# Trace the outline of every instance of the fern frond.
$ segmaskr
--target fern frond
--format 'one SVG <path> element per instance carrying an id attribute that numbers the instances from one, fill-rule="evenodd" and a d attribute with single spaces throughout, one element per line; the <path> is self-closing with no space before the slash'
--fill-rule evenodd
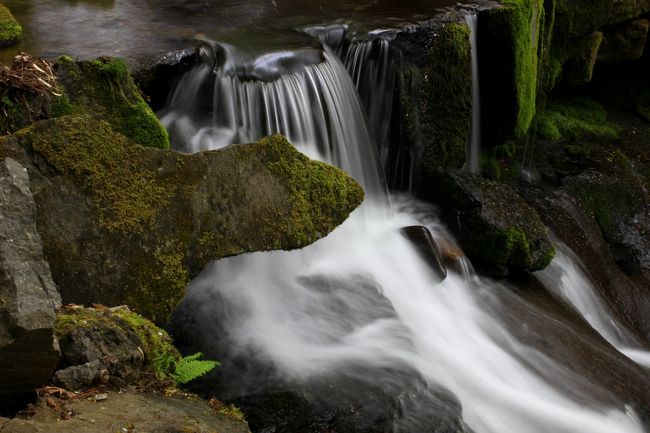
<path id="1" fill-rule="evenodd" d="M 204 375 L 219 365 L 220 365 L 217 361 L 209 360 L 201 360 L 202 354 L 199 352 L 182 358 L 175 363 L 175 370 L 172 376 L 178 385 L 187 383 L 199 377 Z"/>

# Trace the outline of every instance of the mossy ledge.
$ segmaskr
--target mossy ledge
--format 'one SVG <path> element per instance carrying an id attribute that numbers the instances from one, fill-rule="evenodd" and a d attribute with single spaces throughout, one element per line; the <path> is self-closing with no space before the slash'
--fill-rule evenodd
<path id="1" fill-rule="evenodd" d="M 191 155 L 139 146 L 113 129 L 107 122 L 84 115 L 72 115 L 39 122 L 13 135 L 0 138 L 0 154 L 14 155 L 29 171 L 37 204 L 37 226 L 43 239 L 44 253 L 65 303 L 118 305 L 126 303 L 149 319 L 163 324 L 182 297 L 187 283 L 211 260 L 253 251 L 300 248 L 324 236 L 345 220 L 350 212 L 363 201 L 363 190 L 352 178 L 337 168 L 313 161 L 298 152 L 283 136 L 273 136 L 249 145 L 234 145 L 222 150 Z"/>
<path id="2" fill-rule="evenodd" d="M 53 117 L 71 114 L 87 114 L 98 117 L 108 122 L 114 130 L 122 134 L 133 141 L 146 147 L 169 149 L 169 136 L 145 101 L 130 75 L 126 64 L 123 59 L 103 57 L 90 61 L 74 61 L 68 57 L 62 55 L 55 64 L 56 75 L 62 86 L 63 95 L 53 99 L 51 113 Z"/>
<path id="3" fill-rule="evenodd" d="M 22 39 L 22 28 L 6 6 L 0 4 L 0 47 L 2 47 L 16 44 Z"/>

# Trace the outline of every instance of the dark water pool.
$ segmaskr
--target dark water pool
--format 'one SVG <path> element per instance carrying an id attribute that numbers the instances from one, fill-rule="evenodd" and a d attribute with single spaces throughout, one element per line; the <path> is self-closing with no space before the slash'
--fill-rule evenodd
<path id="1" fill-rule="evenodd" d="M 307 25 L 342 20 L 353 20 L 369 28 L 382 28 L 400 26 L 430 17 L 442 8 L 456 4 L 455 0 L 368 0 L 360 1 L 338 0 L 101 0 L 4 0 L 24 28 L 24 40 L 21 45 L 0 50 L 0 60 L 10 59 L 19 49 L 45 57 L 53 57 L 64 54 L 82 58 L 96 57 L 100 55 L 130 56 L 185 47 L 191 44 L 198 34 L 215 40 L 245 27 L 254 44 L 263 44 L 267 41 L 282 39 L 278 32 Z"/>

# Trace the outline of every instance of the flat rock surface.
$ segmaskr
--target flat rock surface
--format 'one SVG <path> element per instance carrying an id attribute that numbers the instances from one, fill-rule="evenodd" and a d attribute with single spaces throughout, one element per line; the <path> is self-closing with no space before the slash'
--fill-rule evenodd
<path id="1" fill-rule="evenodd" d="M 51 397 L 41 399 L 36 404 L 29 419 L 12 419 L 0 418 L 0 433 L 45 432 L 51 433 L 66 432 L 89 433 L 129 433 L 133 432 L 169 433 L 176 432 L 191 433 L 195 432 L 249 433 L 249 429 L 246 423 L 232 419 L 218 413 L 205 401 L 197 398 L 175 397 L 163 397 L 158 395 L 135 392 L 118 393 L 110 391 L 105 394 L 98 394 L 85 399 L 67 401 Z"/>

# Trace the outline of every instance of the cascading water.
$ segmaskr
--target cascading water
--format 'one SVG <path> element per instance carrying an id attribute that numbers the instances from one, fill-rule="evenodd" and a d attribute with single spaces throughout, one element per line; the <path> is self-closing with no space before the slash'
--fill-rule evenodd
<path id="1" fill-rule="evenodd" d="M 390 152 L 391 127 L 393 112 L 393 103 L 396 81 L 396 62 L 391 46 L 391 41 L 395 38 L 397 31 L 393 29 L 377 30 L 357 35 L 346 25 L 336 24 L 337 25 L 307 27 L 303 31 L 317 38 L 336 53 L 350 75 L 359 95 L 366 113 L 368 124 L 368 128 L 375 143 L 379 150 L 381 164 L 387 172 L 400 174 L 394 177 L 406 177 L 401 171 L 404 158 L 400 155 L 391 158 Z M 412 173 L 412 158 L 406 158 L 409 166 L 405 171 Z M 389 167 L 392 159 L 396 167 Z"/>
<path id="2" fill-rule="evenodd" d="M 471 58 L 472 66 L 472 112 L 471 133 L 468 144 L 468 149 L 466 163 L 466 170 L 474 173 L 480 173 L 481 123 L 480 98 L 479 75 L 477 34 L 478 22 L 478 14 L 470 14 L 465 17 L 466 22 L 470 29 Z"/>
<path id="3" fill-rule="evenodd" d="M 421 217 L 435 212 L 407 196 L 396 199 L 398 206 L 391 207 L 354 84 L 340 61 L 325 48 L 322 63 L 306 65 L 268 81 L 244 79 L 236 71 L 251 67 L 222 67 L 229 62 L 199 66 L 182 80 L 162 118 L 172 135 L 193 144 L 189 150 L 218 148 L 231 142 L 255 140 L 265 134 L 284 133 L 305 153 L 344 168 L 363 185 L 367 192 L 366 201 L 342 226 L 317 243 L 298 251 L 247 254 L 214 262 L 189 288 L 185 297 L 200 309 L 195 314 L 207 339 L 220 337 L 211 321 L 218 317 L 236 345 L 270 361 L 280 375 L 298 382 L 343 371 L 361 375 L 375 367 L 416 370 L 431 386 L 442 386 L 456 395 L 462 404 L 464 421 L 477 433 L 643 433 L 643 429 L 632 410 L 606 406 L 590 397 L 595 389 L 540 353 L 518 342 L 495 317 L 500 314 L 491 293 L 499 287 L 495 282 L 475 276 L 468 278 L 452 273 L 441 283 L 398 229 L 406 225 L 425 224 L 438 236 L 442 236 L 440 227 Z M 213 88 L 213 114 L 205 118 L 196 107 L 202 91 L 209 85 Z M 545 377 L 562 376 L 563 385 L 574 384 L 574 400 L 536 374 L 536 370 L 546 372 Z M 371 286 L 375 297 L 386 300 L 378 303 L 365 294 Z M 382 212 L 366 212 L 371 207 Z M 220 302 L 210 302 L 216 295 Z"/>
<path id="4" fill-rule="evenodd" d="M 628 357 L 643 366 L 650 367 L 650 352 L 641 348 L 636 339 L 615 317 L 604 301 L 600 298 L 589 277 L 583 270 L 579 259 L 566 245 L 557 244 L 557 253 L 551 264 L 545 269 L 536 273 L 537 278 L 542 282 L 547 289 L 567 302 L 575 308 L 595 330 L 599 332 L 607 341 Z"/>

